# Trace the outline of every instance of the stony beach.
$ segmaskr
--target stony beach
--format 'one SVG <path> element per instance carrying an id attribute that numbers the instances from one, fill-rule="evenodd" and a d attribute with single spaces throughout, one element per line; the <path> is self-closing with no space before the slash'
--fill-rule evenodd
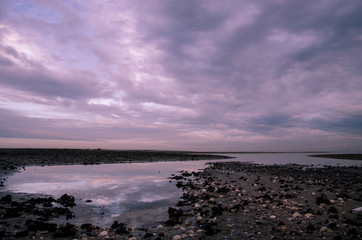
<path id="1" fill-rule="evenodd" d="M 73 217 L 74 197 L 66 193 L 57 199 L 49 196 L 5 192 L 6 177 L 18 169 L 31 165 L 93 164 L 127 162 L 216 159 L 227 158 L 222 156 L 180 152 L 80 150 L 43 150 L 25 149 L 21 150 L 1 149 L 0 154 L 0 175 L 2 187 L 0 194 L 0 239 L 7 239 L 167 239 L 340 239 L 362 239 L 362 210 L 357 209 L 362 206 L 362 167 L 334 167 L 314 168 L 298 165 L 275 165 L 269 166 L 236 162 L 221 162 L 214 161 L 204 170 L 197 172 L 182 171 L 170 176 L 169 180 L 175 183 L 175 187 L 183 189 L 183 194 L 178 203 L 168 209 L 168 219 L 146 228 L 132 228 L 121 222 L 115 222 L 109 226 L 95 226 L 86 222 L 78 226 L 58 221 Z"/>

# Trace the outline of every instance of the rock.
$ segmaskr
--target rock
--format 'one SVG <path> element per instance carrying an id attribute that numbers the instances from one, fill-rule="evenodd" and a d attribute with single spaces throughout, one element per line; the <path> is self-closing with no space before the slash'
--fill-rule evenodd
<path id="1" fill-rule="evenodd" d="M 353 236 L 354 237 L 358 235 L 358 232 L 356 228 L 353 228 L 347 231 L 347 236 Z"/>
<path id="2" fill-rule="evenodd" d="M 12 196 L 9 194 L 5 195 L 7 196 L 2 197 L 0 201 L 3 202 L 7 203 L 11 203 L 12 201 Z"/>
<path id="3" fill-rule="evenodd" d="M 338 195 L 337 193 L 337 198 L 340 198 L 347 199 L 351 197 L 347 194 L 345 193 L 339 193 Z"/>
<path id="4" fill-rule="evenodd" d="M 102 237 L 107 236 L 108 236 L 108 232 L 106 231 L 102 231 L 98 236 Z"/>
<path id="5" fill-rule="evenodd" d="M 74 196 L 69 195 L 65 194 L 63 195 L 56 201 L 60 204 L 66 207 L 73 207 L 77 204 L 75 204 L 75 200 Z"/>
<path id="6" fill-rule="evenodd" d="M 25 231 L 16 232 L 14 235 L 14 237 L 27 237 L 29 232 L 27 231 L 29 230 L 23 230 Z"/>
<path id="7" fill-rule="evenodd" d="M 328 228 L 325 226 L 324 226 L 320 228 L 320 232 L 326 232 Z"/>
<path id="8" fill-rule="evenodd" d="M 73 237 L 76 233 L 77 230 L 76 229 L 75 225 L 67 223 L 68 224 L 63 225 L 57 229 L 54 233 L 54 236 L 55 238 L 60 237 Z"/>
<path id="9" fill-rule="evenodd" d="M 328 226 L 328 229 L 336 230 L 338 227 L 336 223 L 331 223 L 329 224 L 328 224 L 327 228 Z"/>
<path id="10" fill-rule="evenodd" d="M 168 223 L 170 225 L 175 225 L 182 222 L 182 220 L 181 218 L 184 214 L 182 209 L 178 209 L 170 207 L 169 206 L 168 212 L 169 216 L 169 220 L 165 222 Z"/>
<path id="11" fill-rule="evenodd" d="M 57 228 L 57 224 L 53 223 L 49 223 L 36 220 L 28 220 L 25 222 L 27 226 L 29 231 L 46 231 L 55 232 Z"/>
<path id="12" fill-rule="evenodd" d="M 314 226 L 314 224 L 313 226 L 310 222 L 307 227 L 307 231 L 310 232 L 314 232 L 316 230 Z"/>
<path id="13" fill-rule="evenodd" d="M 303 215 L 297 212 L 296 212 L 293 214 L 293 218 L 301 218 L 302 216 Z"/>
<path id="14" fill-rule="evenodd" d="M 174 240 L 181 240 L 182 239 L 181 235 L 176 235 L 171 239 Z"/>
<path id="15" fill-rule="evenodd" d="M 86 229 L 87 231 L 91 231 L 93 226 L 93 225 L 89 223 L 86 223 L 81 225 L 81 229 Z"/>
<path id="16" fill-rule="evenodd" d="M 316 202 L 318 205 L 323 204 L 330 204 L 330 200 L 327 198 L 325 194 L 320 195 L 322 196 L 316 198 Z"/>
<path id="17" fill-rule="evenodd" d="M 275 215 L 271 215 L 270 218 L 271 219 L 275 219 L 277 217 Z"/>
<path id="18" fill-rule="evenodd" d="M 7 218 L 20 217 L 21 213 L 21 209 L 15 208 L 7 208 L 5 211 L 4 217 Z"/>
<path id="19" fill-rule="evenodd" d="M 338 213 L 338 209 L 336 207 L 332 206 L 328 209 L 328 213 Z"/>
<path id="20" fill-rule="evenodd" d="M 151 233 L 147 233 L 142 237 L 145 239 L 147 239 L 153 237 L 153 234 Z"/>
<path id="21" fill-rule="evenodd" d="M 305 217 L 308 219 L 312 218 L 314 215 L 312 213 L 308 213 L 304 215 L 306 216 Z"/>
<path id="22" fill-rule="evenodd" d="M 126 228 L 125 224 L 121 223 L 118 223 L 118 221 L 116 221 L 112 224 L 111 228 L 115 229 L 115 233 L 120 234 L 129 234 L 131 229 Z"/>
<path id="23" fill-rule="evenodd" d="M 352 213 L 359 215 L 362 215 L 362 207 L 359 207 L 354 209 L 353 208 Z"/>

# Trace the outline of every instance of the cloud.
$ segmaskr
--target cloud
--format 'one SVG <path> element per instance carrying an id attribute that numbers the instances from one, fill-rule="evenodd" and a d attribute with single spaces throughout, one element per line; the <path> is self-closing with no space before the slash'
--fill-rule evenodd
<path id="1" fill-rule="evenodd" d="M 139 147 L 145 146 L 200 150 L 247 150 L 255 147 L 280 150 L 314 147 L 316 142 L 328 137 L 328 145 L 333 151 L 340 141 L 340 149 L 362 142 L 358 118 L 361 114 L 361 53 L 362 37 L 361 16 L 362 4 L 358 1 L 305 1 L 301 2 L 273 1 L 170 1 L 95 1 L 91 4 L 80 1 L 1 1 L 0 27 L 0 107 L 5 110 L 2 115 L 13 116 L 1 130 L 6 138 L 36 138 L 57 140 L 96 141 L 103 146 L 118 140 L 124 144 L 127 139 Z M 38 126 L 29 132 L 30 125 Z"/>

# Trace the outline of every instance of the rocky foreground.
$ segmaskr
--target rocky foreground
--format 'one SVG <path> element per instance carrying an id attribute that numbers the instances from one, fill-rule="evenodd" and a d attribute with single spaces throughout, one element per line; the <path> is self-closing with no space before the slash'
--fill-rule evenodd
<path id="1" fill-rule="evenodd" d="M 48 196 L 15 194 L 2 191 L 0 195 L 0 239 L 133 239 L 280 239 L 362 239 L 362 198 L 362 167 L 340 167 L 308 168 L 298 165 L 268 166 L 235 162 L 226 163 L 213 163 L 207 168 L 200 172 L 181 172 L 176 175 L 170 176 L 170 180 L 175 182 L 176 187 L 181 188 L 185 191 L 176 206 L 168 208 L 168 220 L 148 228 L 133 229 L 120 222 L 114 222 L 111 226 L 103 227 L 95 226 L 86 222 L 79 226 L 66 223 L 59 224 L 56 220 L 60 218 L 65 219 L 72 218 L 72 207 L 74 207 L 74 197 L 65 194 L 58 199 Z"/>

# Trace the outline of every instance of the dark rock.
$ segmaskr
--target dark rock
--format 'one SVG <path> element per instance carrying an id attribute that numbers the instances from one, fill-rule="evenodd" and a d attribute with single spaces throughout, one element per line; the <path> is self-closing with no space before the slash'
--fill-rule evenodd
<path id="1" fill-rule="evenodd" d="M 344 193 L 340 193 L 336 195 L 338 197 L 336 198 L 340 198 L 347 199 L 351 197 L 347 194 L 345 193 Z"/>
<path id="2" fill-rule="evenodd" d="M 187 177 L 192 176 L 192 174 L 187 172 L 185 172 L 181 174 L 182 176 Z"/>
<path id="3" fill-rule="evenodd" d="M 351 236 L 356 237 L 358 234 L 358 232 L 356 228 L 353 228 L 347 231 L 347 236 Z"/>
<path id="4" fill-rule="evenodd" d="M 51 232 L 55 232 L 57 227 L 57 224 L 53 223 L 49 223 L 36 220 L 28 220 L 27 219 L 26 224 L 28 227 L 28 229 L 26 230 L 33 231 L 44 231 L 46 230 Z"/>
<path id="5" fill-rule="evenodd" d="M 93 225 L 89 223 L 84 223 L 86 224 L 83 224 L 80 226 L 82 230 L 83 229 L 90 231 L 92 230 Z"/>
<path id="6" fill-rule="evenodd" d="M 180 188 L 184 186 L 183 182 L 179 181 L 178 181 L 176 185 L 177 188 Z"/>
<path id="7" fill-rule="evenodd" d="M 75 200 L 74 196 L 69 195 L 65 194 L 63 195 L 56 201 L 60 204 L 66 207 L 73 207 L 77 204 L 75 204 Z"/>
<path id="8" fill-rule="evenodd" d="M 11 206 L 16 207 L 20 207 L 21 205 L 21 203 L 16 201 L 12 201 L 11 204 Z"/>
<path id="9" fill-rule="evenodd" d="M 264 200 L 270 200 L 273 198 L 268 194 L 264 194 L 263 197 Z"/>
<path id="10" fill-rule="evenodd" d="M 169 217 L 171 220 L 178 220 L 175 222 L 181 222 L 181 218 L 183 215 L 183 211 L 182 209 L 178 209 L 170 207 L 169 207 L 168 211 Z"/>
<path id="11" fill-rule="evenodd" d="M 3 202 L 7 203 L 11 203 L 12 199 L 12 196 L 9 194 L 5 195 L 7 196 L 2 197 L 0 201 Z"/>
<path id="12" fill-rule="evenodd" d="M 20 215 L 21 209 L 17 208 L 7 208 L 5 211 L 4 217 L 7 218 L 19 217 L 21 214 Z"/>
<path id="13" fill-rule="evenodd" d="M 239 212 L 239 211 L 242 206 L 239 204 L 235 204 L 237 205 L 232 206 L 229 211 L 234 212 Z"/>
<path id="14" fill-rule="evenodd" d="M 211 209 L 212 213 L 212 217 L 214 217 L 222 214 L 223 210 L 224 210 L 221 204 L 216 205 L 218 206 L 213 206 Z"/>
<path id="15" fill-rule="evenodd" d="M 170 177 L 170 179 L 181 180 L 185 177 L 182 176 L 173 176 L 175 177 Z"/>
<path id="16" fill-rule="evenodd" d="M 128 234 L 130 233 L 125 226 L 125 224 L 123 223 L 118 223 L 118 221 L 116 221 L 112 224 L 111 228 L 115 229 L 115 232 L 118 234 Z"/>
<path id="17" fill-rule="evenodd" d="M 9 235 L 9 233 L 5 231 L 0 231 L 0 237 L 2 238 L 8 235 Z"/>
<path id="18" fill-rule="evenodd" d="M 215 191 L 215 187 L 211 186 L 210 185 L 207 189 L 208 192 L 214 192 Z"/>
<path id="19" fill-rule="evenodd" d="M 210 236 L 215 234 L 219 232 L 220 230 L 219 231 L 216 227 L 216 223 L 212 222 L 205 222 L 200 225 L 200 228 L 204 230 L 206 235 Z"/>
<path id="20" fill-rule="evenodd" d="M 322 195 L 316 198 L 316 202 L 318 205 L 323 204 L 330 204 L 330 200 L 327 198 L 325 194 L 322 194 Z"/>
<path id="21" fill-rule="evenodd" d="M 59 227 L 54 233 L 54 237 L 56 238 L 61 237 L 73 237 L 76 233 L 76 229 L 75 225 L 67 223 L 67 224 L 64 225 Z"/>
<path id="22" fill-rule="evenodd" d="M 130 234 L 130 233 L 124 225 L 121 225 L 119 226 L 115 229 L 115 231 L 118 235 L 119 234 Z"/>
<path id="23" fill-rule="evenodd" d="M 329 223 L 327 227 L 330 229 L 335 230 L 337 229 L 337 224 L 335 223 L 330 223 L 330 225 Z"/>
<path id="24" fill-rule="evenodd" d="M 114 221 L 114 222 L 111 226 L 111 228 L 115 229 L 119 226 L 121 225 L 117 222 L 119 221 Z"/>
<path id="25" fill-rule="evenodd" d="M 223 188 L 219 188 L 217 192 L 218 193 L 226 194 L 231 191 L 230 190 L 230 189 L 226 187 L 221 187 Z"/>
<path id="26" fill-rule="evenodd" d="M 43 202 L 43 207 L 53 207 L 53 204 L 50 202 L 45 202 L 44 204 Z"/>
<path id="27" fill-rule="evenodd" d="M 338 214 L 333 214 L 329 216 L 329 219 L 339 219 L 339 218 Z"/>
<path id="28" fill-rule="evenodd" d="M 307 227 L 307 231 L 310 232 L 314 232 L 316 229 L 313 224 L 309 223 L 309 225 Z"/>
<path id="29" fill-rule="evenodd" d="M 332 206 L 328 209 L 328 213 L 338 213 L 338 209 L 336 207 Z"/>
<path id="30" fill-rule="evenodd" d="M 14 235 L 14 237 L 27 237 L 29 232 L 27 231 L 29 230 L 23 230 L 25 231 L 16 232 Z"/>
<path id="31" fill-rule="evenodd" d="M 74 213 L 70 211 L 69 211 L 64 215 L 66 216 L 66 220 L 67 220 L 71 219 L 75 217 Z"/>
<path id="32" fill-rule="evenodd" d="M 142 237 L 145 239 L 147 239 L 153 237 L 153 234 L 151 233 L 147 233 Z"/>
<path id="33" fill-rule="evenodd" d="M 243 206 L 249 205 L 250 201 L 249 203 L 249 200 L 242 200 L 241 203 Z"/>

